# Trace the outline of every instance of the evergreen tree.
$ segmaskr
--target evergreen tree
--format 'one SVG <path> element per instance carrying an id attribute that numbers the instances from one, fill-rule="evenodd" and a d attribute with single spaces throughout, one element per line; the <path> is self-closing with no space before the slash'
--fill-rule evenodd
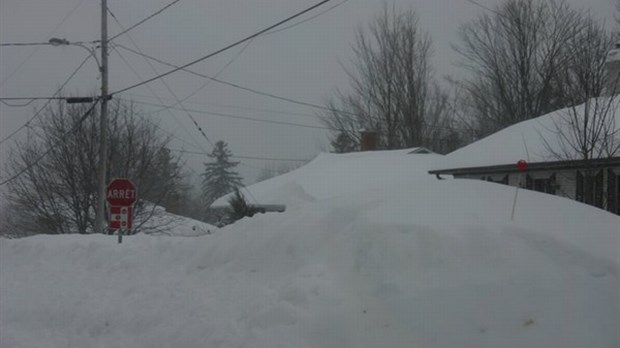
<path id="1" fill-rule="evenodd" d="M 226 218 L 225 223 L 232 223 L 245 217 L 251 217 L 257 213 L 261 212 L 261 209 L 254 206 L 249 205 L 246 201 L 244 195 L 240 192 L 238 188 L 234 188 L 234 195 L 230 197 L 228 201 L 230 206 Z"/>
<path id="2" fill-rule="evenodd" d="M 231 192 L 236 188 L 242 185 L 242 180 L 238 173 L 233 170 L 239 163 L 231 161 L 232 153 L 227 148 L 227 144 L 223 141 L 218 141 L 213 150 L 208 156 L 214 160 L 212 163 L 205 163 L 205 170 L 203 174 L 202 191 L 207 207 L 211 205 L 215 200 Z"/>

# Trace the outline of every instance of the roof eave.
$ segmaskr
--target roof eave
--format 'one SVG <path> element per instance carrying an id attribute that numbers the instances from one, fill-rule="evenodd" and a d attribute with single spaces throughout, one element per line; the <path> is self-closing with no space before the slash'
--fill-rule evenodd
<path id="1" fill-rule="evenodd" d="M 614 166 L 620 166 L 620 157 L 611 157 L 609 158 L 587 160 L 568 160 L 562 161 L 540 162 L 529 163 L 527 171 L 554 170 L 565 169 L 596 168 Z M 502 165 L 481 166 L 473 167 L 465 167 L 430 170 L 428 174 L 438 175 L 442 174 L 447 175 L 465 175 L 486 174 L 505 173 L 518 172 L 517 166 L 514 164 L 504 164 Z"/>

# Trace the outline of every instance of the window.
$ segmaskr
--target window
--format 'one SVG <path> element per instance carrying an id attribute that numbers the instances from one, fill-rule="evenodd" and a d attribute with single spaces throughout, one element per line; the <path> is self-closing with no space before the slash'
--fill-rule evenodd
<path id="1" fill-rule="evenodd" d="M 539 178 L 535 179 L 528 175 L 526 177 L 526 188 L 532 190 L 552 194 L 556 194 L 556 174 L 554 173 L 547 178 Z"/>
<path id="2" fill-rule="evenodd" d="M 604 170 L 599 170 L 598 172 L 582 173 L 581 171 L 577 171 L 576 176 L 576 200 L 588 204 L 603 208 L 603 196 L 604 174 Z"/>
<path id="3" fill-rule="evenodd" d="M 611 168 L 607 170 L 608 177 L 607 175 L 608 180 L 607 189 L 607 210 L 613 213 L 620 215 L 620 175 L 616 174 Z"/>
<path id="4" fill-rule="evenodd" d="M 508 179 L 509 177 L 507 173 L 503 178 L 498 180 L 494 180 L 492 176 L 483 176 L 481 179 L 485 181 L 497 183 L 508 185 Z"/>

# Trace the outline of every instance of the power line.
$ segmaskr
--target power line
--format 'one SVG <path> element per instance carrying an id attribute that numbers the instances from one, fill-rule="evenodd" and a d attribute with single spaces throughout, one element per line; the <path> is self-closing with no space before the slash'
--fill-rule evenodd
<path id="1" fill-rule="evenodd" d="M 312 159 L 304 159 L 282 158 L 276 158 L 264 157 L 250 156 L 232 155 L 229 157 L 242 159 L 261 160 L 278 161 L 301 162 L 308 162 Z M 169 148 L 169 150 L 182 153 L 201 155 L 210 155 L 205 152 L 191 151 L 179 149 Z"/>
<path id="2" fill-rule="evenodd" d="M 293 115 L 312 118 L 317 119 L 316 115 L 305 113 L 278 110 L 261 108 L 249 107 L 242 106 L 229 104 L 215 103 L 205 102 L 185 101 L 185 103 L 205 106 L 209 106 L 221 108 L 226 108 L 239 109 L 249 111 L 254 111 L 275 114 L 289 115 Z M 123 95 L 140 98 L 155 98 L 151 96 L 130 93 L 124 93 Z M 168 98 L 160 98 L 166 100 L 172 100 L 174 99 Z"/>
<path id="3" fill-rule="evenodd" d="M 200 110 L 192 109 L 187 109 L 188 111 L 220 117 L 253 121 L 258 122 L 300 127 L 304 128 L 321 129 L 335 131 L 342 131 L 342 129 L 333 127 L 312 125 L 303 124 L 285 121 L 268 120 L 231 114 Z M 146 113 L 149 114 L 153 114 L 170 109 L 179 110 L 179 108 L 160 104 L 137 101 L 132 101 L 138 104 L 161 107 L 162 109 Z M 454 127 L 433 125 L 426 125 L 425 127 L 432 129 L 439 129 L 454 130 L 458 128 Z M 120 98 L 118 99 L 129 101 L 130 99 Z M 344 113 L 344 111 L 338 111 Z"/>
<path id="4" fill-rule="evenodd" d="M 189 145 L 202 151 L 204 151 L 205 150 L 195 144 L 187 142 L 186 140 L 178 136 L 173 132 L 167 130 L 158 125 L 158 124 L 139 114 L 138 113 L 138 117 L 139 117 L 146 122 L 150 123 L 151 124 L 158 129 L 163 132 L 185 144 Z"/>
<path id="5" fill-rule="evenodd" d="M 305 23 L 330 11 L 342 5 L 348 1 L 349 0 L 344 0 L 332 6 L 323 11 L 320 12 L 310 17 L 293 24 L 264 34 L 263 36 L 275 34 L 295 27 Z"/>
<path id="6" fill-rule="evenodd" d="M 310 159 L 301 159 L 279 158 L 270 158 L 250 156 L 238 156 L 234 155 L 230 157 L 245 159 L 266 160 L 283 161 L 287 161 L 304 162 L 312 160 Z M 179 137 L 172 132 L 162 128 L 157 124 L 144 117 L 139 115 L 143 120 L 150 123 L 161 131 L 167 134 L 185 144 L 194 146 L 194 145 L 185 141 L 185 139 Z M 168 148 L 169 150 L 181 153 L 195 154 L 200 155 L 209 155 L 209 153 L 205 151 L 193 151 L 180 149 Z"/>
<path id="7" fill-rule="evenodd" d="M 178 96 L 174 92 L 170 86 L 162 79 L 161 81 L 168 91 L 181 106 L 183 108 L 187 115 L 201 134 L 213 148 L 214 144 L 204 131 L 198 124 L 191 114 L 186 110 L 179 100 Z M 186 128 L 176 117 L 172 112 L 168 112 L 173 118 L 181 127 L 192 139 L 192 140 L 196 141 L 191 134 Z M 115 47 L 115 50 L 123 60 L 138 77 L 141 81 L 142 80 L 141 76 L 135 72 L 124 58 Z M 132 44 L 137 50 L 141 52 L 140 48 L 137 44 L 133 39 L 129 33 L 126 33 Z M 159 73 L 156 69 L 151 62 L 145 59 L 151 70 L 157 74 Z M 113 13 L 112 13 L 108 7 L 107 11 L 108 10 L 118 25 L 123 29 L 122 25 Z M 153 95 L 159 100 L 159 96 L 152 90 L 150 86 L 146 86 Z M 198 148 L 202 148 L 202 147 L 198 145 Z"/>
<path id="8" fill-rule="evenodd" d="M 196 64 L 248 41 L 271 30 L 320 6 L 332 0 L 323 0 L 318 3 L 280 21 L 270 26 L 244 38 L 237 41 L 211 53 L 181 66 L 159 75 L 146 80 L 124 88 L 111 93 L 111 95 L 117 94 L 143 85 L 162 78 L 178 71 Z"/>
<path id="9" fill-rule="evenodd" d="M 202 129 L 198 124 L 189 111 L 185 107 L 183 104 L 186 100 L 192 97 L 196 94 L 201 90 L 208 86 L 212 80 L 209 80 L 192 93 L 184 98 L 180 100 L 172 90 L 168 86 L 162 78 L 162 83 L 167 87 L 169 91 L 174 97 L 175 103 L 167 106 L 162 105 L 161 104 L 162 108 L 153 112 L 153 113 L 157 113 L 163 111 L 169 111 L 170 114 L 173 115 L 170 111 L 175 105 L 180 105 L 183 111 L 185 111 L 188 116 L 200 132 L 204 133 Z M 219 76 L 223 72 L 242 54 L 252 41 L 253 40 L 249 40 L 246 44 L 225 66 L 216 73 L 215 77 Z M 158 73 L 150 61 L 143 57 L 156 73 Z M 212 146 L 215 145 L 207 138 Z M 206 137 L 205 133 L 202 135 Z"/>
<path id="10" fill-rule="evenodd" d="M 308 162 L 312 160 L 313 159 L 302 159 L 282 158 L 275 158 L 265 157 L 249 156 L 233 155 L 230 157 L 235 158 L 245 159 L 258 160 L 281 161 L 296 162 Z"/>
<path id="11" fill-rule="evenodd" d="M 90 114 L 98 103 L 98 99 L 91 106 L 77 122 L 73 126 L 70 130 L 64 133 L 59 139 L 59 140 L 52 145 L 33 162 L 31 163 L 16 174 L 5 180 L 0 183 L 0 187 L 14 180 L 35 166 L 54 149 L 61 143 L 65 141 L 68 135 L 74 132 L 81 124 Z"/>
<path id="12" fill-rule="evenodd" d="M 0 47 L 13 46 L 39 46 L 46 45 L 50 46 L 48 42 L 41 42 L 39 43 L 0 43 Z"/>
<path id="13" fill-rule="evenodd" d="M 284 121 L 268 120 L 236 115 L 231 114 L 214 112 L 192 109 L 186 109 L 189 111 L 196 113 L 205 114 L 220 117 L 252 121 L 266 123 L 277 124 L 281 125 L 292 126 L 315 129 L 334 130 L 338 130 L 330 127 L 310 125 Z M 180 110 L 180 108 L 166 106 L 153 103 L 142 102 L 138 101 L 134 101 L 135 103 L 145 105 L 164 107 L 164 108 Z M 123 100 L 128 100 L 123 98 L 119 98 Z"/>
<path id="14" fill-rule="evenodd" d="M 17 67 L 16 69 L 12 71 L 9 75 L 0 82 L 0 86 L 4 85 L 4 83 L 8 80 L 24 66 L 37 52 L 40 48 L 40 46 L 34 49 Z M 80 0 L 64 17 L 59 24 L 57 24 L 47 36 L 49 39 L 66 21 L 75 11 L 83 2 L 85 0 Z"/>
<path id="15" fill-rule="evenodd" d="M 352 113 L 327 107 L 320 105 L 285 97 L 251 88 L 216 78 L 190 70 L 178 66 L 161 60 L 151 56 L 139 53 L 122 45 L 115 45 L 117 46 L 136 54 L 157 62 L 163 65 L 165 65 L 179 69 L 196 76 L 212 80 L 212 81 L 256 94 L 291 103 L 304 106 L 327 111 L 332 111 L 350 115 L 353 116 L 358 116 Z"/>
<path id="16" fill-rule="evenodd" d="M 23 107 L 27 106 L 31 104 L 35 101 L 34 99 L 29 101 L 25 103 L 19 104 L 15 104 L 9 103 L 5 101 L 0 99 L 0 102 L 5 105 L 11 107 Z"/>
<path id="17" fill-rule="evenodd" d="M 483 9 L 493 13 L 500 16 L 504 17 L 505 16 L 501 13 L 493 9 L 478 2 L 474 0 L 466 0 L 466 1 L 479 7 Z"/>
<path id="18" fill-rule="evenodd" d="M 188 115 L 192 121 L 197 127 L 199 131 L 202 135 L 209 143 L 213 147 L 213 143 L 210 139 L 205 133 L 202 129 L 193 118 L 189 112 L 188 113 L 184 107 L 182 109 L 187 112 Z M 135 74 L 140 78 L 140 76 L 118 51 L 114 48 L 113 48 L 115 52 L 117 52 L 123 61 L 130 69 Z M 170 113 L 177 123 L 182 126 L 185 131 L 189 134 L 191 134 L 189 132 L 176 117 L 171 111 Z M 154 93 L 154 91 L 152 91 L 148 85 L 147 87 Z M 200 146 L 197 147 L 201 148 Z"/>
<path id="19" fill-rule="evenodd" d="M 50 104 L 52 100 L 65 99 L 58 97 L 51 98 L 47 98 L 47 102 L 23 125 L 14 131 L 6 137 L 4 139 L 0 140 L 0 144 L 4 143 L 4 142 L 12 137 L 30 124 L 34 119 L 38 117 L 41 112 Z M 64 82 L 57 90 L 54 94 L 54 96 L 58 95 L 62 90 L 84 65 L 91 57 L 91 55 L 88 55 L 74 71 L 70 75 Z M 38 99 L 32 99 L 29 103 L 33 101 Z M 8 100 L 16 100 L 14 99 L 5 99 Z M 0 98 L 0 100 L 4 100 L 4 98 Z"/>
<path id="20" fill-rule="evenodd" d="M 216 78 L 228 68 L 247 48 L 252 42 L 254 40 L 249 40 L 237 53 L 234 57 L 227 62 L 228 63 L 214 75 L 214 78 Z M 175 106 L 180 103 L 184 102 L 195 95 L 200 91 L 208 86 L 213 80 L 207 80 L 207 82 L 206 82 L 196 90 L 181 100 L 171 106 Z"/>
<path id="21" fill-rule="evenodd" d="M 195 143 L 196 144 L 191 144 L 196 147 L 201 148 L 191 134 L 183 124 L 179 121 L 174 113 L 170 112 L 169 113 L 180 127 L 190 136 Z M 140 75 L 137 72 L 127 61 L 114 46 L 113 49 L 119 56 L 132 72 L 141 79 Z M 158 95 L 152 90 L 150 86 L 146 86 L 160 102 L 162 102 Z M 210 143 L 210 140 L 207 136 L 206 138 Z"/>
<path id="22" fill-rule="evenodd" d="M 54 45 L 49 42 L 34 42 L 26 43 L 21 42 L 17 43 L 0 43 L 0 47 L 7 46 L 52 46 Z M 91 44 L 99 42 L 99 40 L 94 40 L 96 41 L 73 41 L 72 40 L 71 45 L 81 45 L 86 43 L 90 43 Z M 65 40 L 65 42 L 69 42 L 67 41 Z"/>
<path id="23" fill-rule="evenodd" d="M 51 96 L 53 97 L 0 97 L 0 100 L 6 101 L 7 100 L 26 100 L 30 101 L 41 100 L 52 100 L 67 99 L 64 97 L 57 97 Z"/>
<path id="24" fill-rule="evenodd" d="M 170 3 L 154 13 L 133 25 L 110 38 L 108 41 L 111 41 L 122 35 L 126 33 L 149 20 L 154 17 L 160 14 L 164 11 L 180 1 L 181 0 L 175 0 Z"/>

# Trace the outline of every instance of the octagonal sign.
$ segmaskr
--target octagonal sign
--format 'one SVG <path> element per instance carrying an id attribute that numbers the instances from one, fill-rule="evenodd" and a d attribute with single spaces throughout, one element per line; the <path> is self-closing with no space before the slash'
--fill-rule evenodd
<path id="1" fill-rule="evenodd" d="M 132 206 L 136 202 L 137 198 L 137 190 L 134 184 L 130 180 L 126 179 L 114 179 L 108 184 L 106 192 L 106 200 L 110 206 Z"/>

